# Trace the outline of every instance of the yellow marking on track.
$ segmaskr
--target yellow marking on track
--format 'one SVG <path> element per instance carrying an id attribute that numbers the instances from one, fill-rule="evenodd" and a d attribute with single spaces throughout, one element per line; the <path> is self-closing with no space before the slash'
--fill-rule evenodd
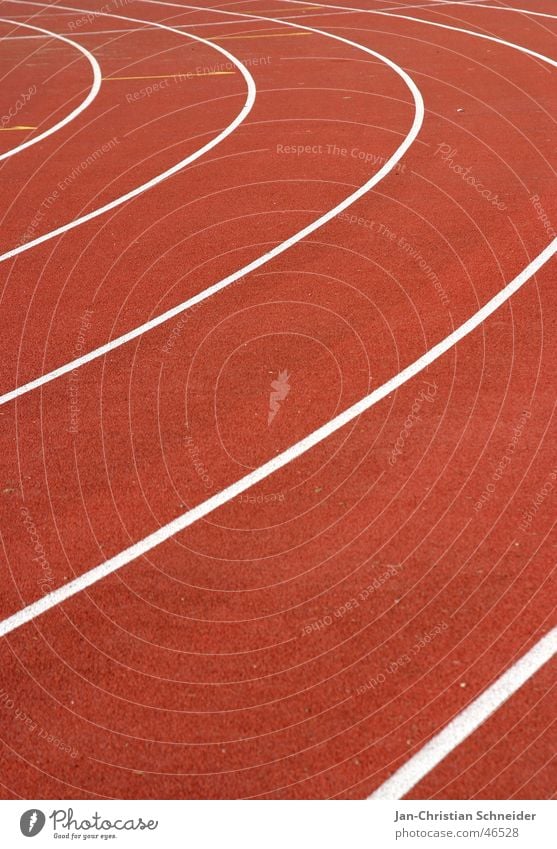
<path id="1" fill-rule="evenodd" d="M 19 126 L 8 127 L 4 127 L 0 128 L 0 131 L 4 132 L 11 131 L 37 130 L 37 127 L 33 126 L 17 125 Z"/>
<path id="2" fill-rule="evenodd" d="M 142 76 L 125 76 L 109 77 L 103 78 L 103 81 L 124 80 L 138 80 L 161 79 L 167 79 L 174 78 L 178 79 L 187 78 L 220 75 L 226 75 L 235 74 L 235 71 L 215 71 L 213 72 L 202 73 L 186 72 L 179 74 L 154 75 Z"/>

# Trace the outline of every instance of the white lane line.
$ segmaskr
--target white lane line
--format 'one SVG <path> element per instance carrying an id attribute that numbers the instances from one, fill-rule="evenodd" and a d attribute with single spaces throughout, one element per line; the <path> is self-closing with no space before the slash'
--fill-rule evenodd
<path id="1" fill-rule="evenodd" d="M 357 43 L 340 36 L 330 34 L 314 28 L 292 23 L 272 20 L 274 22 L 298 29 L 301 28 L 343 43 L 362 51 L 380 60 L 397 73 L 411 92 L 415 108 L 414 120 L 407 136 L 379 171 L 378 171 L 358 189 L 326 213 L 260 257 L 184 302 L 98 348 L 0 396 L 0 405 L 15 399 L 114 350 L 173 318 L 198 303 L 210 297 L 228 286 L 241 277 L 262 266 L 314 232 L 368 192 L 394 168 L 418 135 L 424 116 L 424 104 L 419 90 L 407 73 L 389 58 Z M 14 255 L 14 250 L 0 257 L 0 262 Z M 39 238 L 35 243 L 52 237 L 52 233 Z M 34 1 L 25 5 L 44 5 Z"/>
<path id="2" fill-rule="evenodd" d="M 557 652 L 557 628 L 550 633 L 468 707 L 405 764 L 372 795 L 369 799 L 400 799 L 448 754 L 476 729 L 508 698 L 546 662 Z M 497 42 L 533 56 L 556 67 L 557 62 L 529 49 L 505 40 L 445 24 L 427 21 L 405 15 L 393 15 L 386 11 L 350 8 L 350 11 L 378 14 L 415 21 L 424 24 L 455 31 Z M 526 10 L 503 7 L 492 7 L 485 4 L 463 3 L 463 5 L 531 14 Z M 543 252 L 550 252 L 545 261 L 557 251 L 557 238 Z M 537 16 L 555 18 L 556 16 L 539 13 L 531 13 Z M 289 3 L 300 5 L 300 0 L 284 0 Z M 348 10 L 344 7 L 327 4 L 331 8 Z"/>
<path id="3" fill-rule="evenodd" d="M 400 799 L 447 755 L 467 737 L 553 655 L 557 649 L 557 629 L 554 629 L 516 664 L 427 744 L 371 795 L 370 799 Z M 408 16 L 381 11 L 351 8 L 350 11 L 363 12 L 410 20 L 427 25 L 463 33 L 499 43 L 533 56 L 555 67 L 557 62 L 550 58 L 508 41 L 461 28 Z M 523 10 L 506 7 L 493 7 L 482 4 L 462 3 L 483 8 L 497 8 L 501 10 L 529 13 Z M 542 253 L 550 252 L 545 261 L 557 251 L 557 238 Z M 346 10 L 346 8 L 327 3 L 330 8 Z M 299 0 L 284 0 L 288 3 L 299 5 Z M 545 17 L 556 17 L 539 13 L 533 13 Z"/>
<path id="4" fill-rule="evenodd" d="M 557 252 L 557 239 L 555 239 L 509 284 L 460 327 L 408 367 L 356 404 L 289 449 L 211 498 L 156 531 L 119 554 L 85 573 L 78 578 L 23 609 L 0 623 L 0 636 L 5 635 L 139 557 L 176 534 L 303 454 L 315 445 L 358 416 L 424 369 L 477 327 L 507 300 Z M 523 49 L 514 44 L 515 49 Z M 545 61 L 553 62 L 545 57 Z"/>
<path id="5" fill-rule="evenodd" d="M 69 12 L 61 12 L 57 15 L 52 11 L 57 7 L 54 5 L 48 6 L 44 5 L 48 10 L 46 13 L 45 17 L 59 17 L 61 18 L 69 15 Z M 26 20 L 30 19 L 28 15 L 14 15 L 9 18 L 10 21 Z M 6 1 L 10 3 L 10 0 Z"/>
<path id="6" fill-rule="evenodd" d="M 386 11 L 365 9 L 358 7 L 341 6 L 329 3 L 325 5 L 321 4 L 322 9 L 339 9 L 345 11 L 377 15 L 412 21 L 420 24 L 457 32 L 494 42 L 519 51 L 557 67 L 557 62 L 551 58 L 525 47 L 498 37 L 450 25 Z M 282 0 L 286 3 L 298 5 L 303 0 Z M 152 2 L 159 4 L 160 0 L 139 0 L 139 2 Z M 479 4 L 465 4 L 474 8 Z M 499 7 L 511 11 L 508 7 Z M 165 3 L 161 5 L 175 5 Z M 189 9 L 198 7 L 185 7 Z M 486 8 L 498 8 L 489 6 Z"/>
<path id="7" fill-rule="evenodd" d="M 430 2 L 423 4 L 401 5 L 385 7 L 375 10 L 376 11 L 391 11 L 413 9 L 422 9 L 426 10 L 430 9 L 435 10 L 438 6 L 453 5 L 475 5 L 475 0 L 469 0 L 465 3 L 460 0 L 430 0 Z"/>
<path id="8" fill-rule="evenodd" d="M 150 29 L 155 30 L 156 26 L 146 26 L 144 27 L 138 27 L 130 28 L 124 27 L 117 29 L 107 29 L 94 31 L 80 30 L 78 34 L 80 38 L 83 36 L 95 36 L 109 34 L 123 34 L 139 32 L 145 32 Z M 206 23 L 196 23 L 180 25 L 174 25 L 174 29 L 188 30 L 203 27 L 215 27 L 215 21 L 211 21 Z M 0 37 L 0 41 L 24 39 L 37 39 L 45 37 L 41 35 L 34 36 L 30 35 L 15 36 L 4 36 Z M 237 25 L 241 21 L 219 21 L 219 27 Z M 14 19 L 10 18 L 9 20 L 11 23 Z"/>
<path id="9" fill-rule="evenodd" d="M 162 29 L 196 41 L 218 51 L 237 67 L 247 84 L 247 95 L 243 108 L 229 125 L 209 142 L 170 168 L 146 182 L 93 211 L 0 255 L 1 263 L 94 219 L 140 195 L 177 173 L 215 147 L 232 133 L 246 118 L 255 102 L 256 92 L 255 82 L 248 69 L 232 54 L 223 47 L 203 38 L 167 25 L 135 18 L 130 18 L 103 11 L 102 15 L 136 23 L 145 23 L 150 28 Z M 21 3 L 20 0 L 9 0 L 18 5 L 28 5 L 45 7 L 45 3 L 29 2 Z M 78 9 L 71 7 L 59 7 L 75 12 L 88 13 L 87 9 Z"/>
<path id="10" fill-rule="evenodd" d="M 83 54 L 91 66 L 93 77 L 92 85 L 86 97 L 75 109 L 54 125 L 36 136 L 1 154 L 0 161 L 4 160 L 38 143 L 61 129 L 75 119 L 94 101 L 101 87 L 102 73 L 99 65 L 96 59 L 85 47 L 66 37 L 30 24 L 18 22 L 17 25 L 41 33 L 40 37 L 47 37 L 64 42 Z M 12 24 L 11 20 L 4 18 L 0 18 L 0 23 Z"/>
<path id="11" fill-rule="evenodd" d="M 541 267 L 557 252 L 557 238 L 509 284 L 457 330 L 397 376 L 321 428 L 262 467 L 128 549 L 47 597 L 17 613 L 0 624 L 0 636 L 13 630 L 145 553 L 293 460 L 380 400 L 426 367 L 478 326 L 521 287 Z M 553 656 L 557 647 L 557 629 L 554 629 L 468 708 L 460 714 L 438 735 L 375 792 L 371 798 L 400 798 L 476 728 L 546 662 Z M 488 37 L 525 52 L 532 52 L 511 43 Z M 460 30 L 468 34 L 482 36 L 466 30 Z M 540 57 L 554 65 L 547 57 Z"/>
<path id="12" fill-rule="evenodd" d="M 0 406 L 104 355 L 177 316 L 179 314 L 229 285 L 242 276 L 259 267 L 322 225 L 328 218 L 324 216 L 318 221 L 296 234 L 284 243 L 257 260 L 225 278 L 202 292 L 146 323 L 77 359 L 63 365 L 23 385 L 0 396 Z M 556 67 L 557 63 L 552 59 L 527 48 L 499 38 L 448 25 L 412 17 L 384 12 L 344 7 L 329 4 L 320 8 L 331 8 L 383 15 L 415 21 L 422 24 L 460 32 L 506 46 L 537 58 Z M 341 37 L 331 35 L 301 24 L 283 21 L 276 19 L 221 10 L 211 10 L 218 14 L 264 21 L 305 29 L 343 41 Z M 146 3 L 208 12 L 200 7 L 156 0 L 140 0 Z M 330 218 L 353 203 L 359 195 L 355 193 L 328 214 Z M 300 4 L 302 0 L 285 0 L 285 2 Z M 26 5 L 43 5 L 30 2 Z M 0 262 L 5 258 L 0 255 Z"/>
<path id="13" fill-rule="evenodd" d="M 503 11 L 519 12 L 524 14 L 555 19 L 557 16 L 547 13 L 537 12 L 516 7 L 502 6 L 495 6 L 482 3 L 475 0 L 430 0 L 428 4 L 413 5 L 404 5 L 385 7 L 378 9 L 355 9 L 345 6 L 336 6 L 332 4 L 320 4 L 314 8 L 318 14 L 317 9 L 324 9 L 326 14 L 327 7 L 350 12 L 357 12 L 376 13 L 413 9 L 435 10 L 439 7 L 449 5 L 460 7 L 475 7 Z M 304 5 L 304 0 L 284 0 L 284 2 L 289 2 Z M 315 15 L 304 15 L 303 18 L 312 17 Z M 418 19 L 425 23 L 429 22 Z"/>
<path id="14" fill-rule="evenodd" d="M 376 790 L 368 799 L 374 800 L 383 799 L 400 800 L 449 754 L 477 729 L 516 692 L 530 678 L 557 653 L 557 628 L 554 628 L 451 721 L 421 749 L 413 756 Z"/>
<path id="15" fill-rule="evenodd" d="M 491 5 L 464 0 L 464 2 L 458 3 L 452 0 L 453 4 L 461 6 L 471 6 L 498 11 L 506 11 L 522 13 L 522 14 L 553 19 L 557 19 L 557 16 L 552 14 L 539 12 L 521 8 L 502 6 L 493 6 Z"/>
<path id="16" fill-rule="evenodd" d="M 301 456 L 334 433 L 368 410 L 388 395 L 429 366 L 486 320 L 491 314 L 513 296 L 557 251 L 557 237 L 517 276 L 470 318 L 448 336 L 407 367 L 365 397 L 289 448 L 266 463 L 118 554 L 0 622 L 0 637 L 6 635 L 150 551 L 194 523 Z"/>
<path id="17" fill-rule="evenodd" d="M 109 560 L 49 594 L 0 623 L 0 637 L 4 635 L 94 583 L 162 542 L 246 489 L 298 456 L 295 452 L 304 453 L 313 445 L 311 435 L 272 461 L 210 499 Z M 418 135 L 424 116 L 424 103 L 418 88 L 408 74 L 389 59 L 368 48 L 339 36 L 334 36 L 305 26 L 305 28 L 357 48 L 381 60 L 390 67 L 403 79 L 413 96 L 415 110 L 413 122 L 405 138 L 381 169 L 362 186 L 338 205 L 289 239 L 252 263 L 189 301 L 188 305 L 198 302 L 229 283 L 287 249 L 326 222 L 367 192 L 394 168 Z M 3 402 L 47 381 L 45 377 L 51 379 L 74 368 L 76 362 L 88 361 L 114 347 L 114 342 L 41 378 L 2 397 Z M 159 317 L 115 341 L 119 344 L 129 340 L 184 310 L 188 307 L 183 304 Z M 338 416 L 317 432 L 319 441 L 342 425 Z M 352 417 L 360 414 L 354 411 Z"/>
<path id="18" fill-rule="evenodd" d="M 141 32 L 151 28 L 149 27 L 142 28 L 140 27 L 130 29 L 127 28 L 115 30 L 106 30 L 94 32 L 89 32 L 85 31 L 79 33 L 80 37 L 84 35 L 100 35 L 116 33 Z M 45 35 L 12 35 L 8 36 L 1 36 L 0 41 L 3 42 L 10 40 L 18 41 L 23 40 L 43 39 L 49 37 Z"/>

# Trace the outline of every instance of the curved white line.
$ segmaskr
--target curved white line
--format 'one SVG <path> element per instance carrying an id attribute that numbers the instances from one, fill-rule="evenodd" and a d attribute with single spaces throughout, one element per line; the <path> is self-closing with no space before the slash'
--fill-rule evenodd
<path id="1" fill-rule="evenodd" d="M 57 39 L 68 44 L 83 54 L 91 66 L 93 75 L 93 81 L 87 97 L 73 110 L 56 124 L 36 136 L 1 154 L 0 161 L 4 160 L 38 143 L 61 129 L 72 121 L 88 107 L 96 97 L 100 89 L 102 80 L 102 72 L 97 60 L 85 47 L 64 36 L 30 24 L 20 22 L 16 25 L 40 32 L 46 36 Z M 0 17 L 0 22 L 14 25 L 13 21 Z"/>
<path id="2" fill-rule="evenodd" d="M 247 87 L 247 96 L 243 108 L 229 125 L 209 142 L 170 168 L 146 182 L 99 208 L 11 250 L 0 255 L 0 262 L 3 262 L 86 223 L 140 195 L 177 173 L 215 147 L 236 129 L 246 118 L 255 102 L 256 92 L 255 82 L 248 69 L 232 54 L 222 47 L 203 38 L 167 25 L 119 15 L 103 12 L 103 16 L 146 24 L 150 27 L 156 27 L 196 41 L 217 50 L 236 66 L 246 81 Z M 86 13 L 90 10 L 59 6 L 70 11 Z M 44 3 L 28 2 L 23 4 L 50 8 Z M 9 0 L 20 5 L 19 0 Z"/>
<path id="3" fill-rule="evenodd" d="M 554 656 L 557 649 L 557 629 L 554 628 L 525 655 L 437 734 L 373 793 L 369 799 L 401 799 L 426 775 L 471 734 L 549 660 Z M 351 419 L 422 370 L 479 325 L 511 296 L 557 252 L 557 237 L 518 275 L 518 276 L 460 327 L 413 364 L 348 411 Z M 502 39 L 453 26 L 388 12 L 343 7 L 327 4 L 332 8 L 400 18 L 497 42 L 537 58 L 555 67 L 557 62 L 546 56 Z M 528 13 L 524 10 L 496 7 L 500 10 Z M 324 439 L 329 434 L 325 433 L 332 421 L 321 429 Z M 299 4 L 302 0 L 284 0 L 289 3 Z M 483 4 L 473 4 L 486 8 L 494 8 Z M 534 12 L 543 17 L 557 17 Z M 310 436 L 315 437 L 319 430 Z M 301 451 L 290 459 L 300 455 Z M 295 450 L 303 443 L 298 443 Z"/>
<path id="4" fill-rule="evenodd" d="M 267 18 L 261 20 L 271 21 L 298 29 L 303 29 L 336 40 L 363 51 L 385 63 L 401 77 L 413 96 L 415 111 L 413 123 L 405 139 L 379 171 L 358 189 L 322 216 L 260 257 L 184 302 L 102 346 L 50 372 L 0 396 L 0 405 L 19 397 L 112 351 L 175 317 L 189 308 L 228 286 L 241 277 L 260 267 L 315 231 L 367 193 L 394 168 L 418 135 L 424 116 L 424 103 L 418 88 L 406 72 L 387 57 L 357 43 L 336 35 L 330 34 L 311 27 Z M 1 261 L 14 253 L 10 251 L 8 255 L 0 256 Z M 35 2 L 25 5 L 44 5 Z M 58 6 L 65 9 L 70 7 Z"/>
<path id="5" fill-rule="evenodd" d="M 0 637 L 9 633 L 143 555 L 226 503 L 299 457 L 323 440 L 368 410 L 385 397 L 433 363 L 466 336 L 472 332 L 524 285 L 557 251 L 557 237 L 508 284 L 456 330 L 407 367 L 367 396 L 285 451 L 223 490 L 113 557 L 39 600 L 17 612 L 0 623 Z M 542 57 L 545 62 L 556 64 L 547 57 Z M 521 50 L 527 50 L 516 45 L 509 45 Z M 481 35 L 466 30 L 469 35 Z"/>
<path id="6" fill-rule="evenodd" d="M 551 14 L 514 7 L 498 6 L 491 6 L 491 5 L 473 2 L 466 2 L 458 3 L 453 0 L 451 0 L 452 4 L 462 6 L 467 6 L 473 8 L 478 7 L 498 11 L 507 11 L 521 13 L 527 15 L 552 19 L 556 19 L 557 16 Z"/>
<path id="7" fill-rule="evenodd" d="M 429 366 L 480 325 L 545 264 L 557 250 L 557 238 L 512 281 L 461 326 L 415 361 L 371 393 L 277 456 L 210 498 L 178 517 L 123 551 L 0 622 L 0 638 L 40 615 L 140 557 L 269 476 L 298 458 L 372 407 L 385 397 Z"/>
<path id="8" fill-rule="evenodd" d="M 427 20 L 407 15 L 378 10 L 372 10 L 355 7 L 341 6 L 333 4 L 319 4 L 321 9 L 337 9 L 349 12 L 354 12 L 377 15 L 407 20 L 430 26 L 457 32 L 498 43 L 529 55 L 557 67 L 557 61 L 530 49 L 497 37 L 447 24 Z M 292 4 L 302 4 L 302 0 L 284 0 L 284 2 Z M 155 2 L 158 6 L 158 0 L 140 0 L 140 2 Z M 467 3 L 466 7 L 475 8 L 478 4 Z M 497 7 L 504 10 L 512 11 L 507 7 Z M 496 7 L 484 6 L 487 8 L 498 8 Z M 164 3 L 163 5 L 176 5 Z"/>
<path id="9" fill-rule="evenodd" d="M 553 628 L 480 695 L 458 714 L 439 732 L 406 762 L 368 798 L 372 800 L 385 799 L 401 799 L 449 754 L 469 736 L 480 727 L 483 722 L 496 711 L 557 653 L 557 628 Z"/>
<path id="10" fill-rule="evenodd" d="M 252 263 L 232 274 L 190 299 L 167 311 L 156 318 L 81 357 L 74 360 L 0 396 L 0 406 L 104 355 L 172 318 L 229 285 L 240 277 L 260 266 L 313 231 L 306 228 L 285 243 L 262 257 L 256 263 Z M 502 39 L 449 25 L 398 14 L 327 4 L 320 7 L 377 14 L 410 20 L 427 25 L 460 32 L 507 46 L 533 56 L 556 67 L 557 62 L 543 55 Z M 142 2 L 154 5 L 213 12 L 217 14 L 282 24 L 299 29 L 304 29 L 341 40 L 341 38 L 301 24 L 283 21 L 279 19 L 215 9 L 205 9 L 201 7 L 157 0 L 139 0 Z M 22 3 L 18 0 L 10 0 L 19 5 L 30 5 L 44 7 L 45 4 L 31 1 Z M 338 205 L 333 214 L 341 211 L 358 198 L 351 196 L 353 200 L 347 199 L 346 206 Z M 58 6 L 58 8 L 74 11 L 79 11 L 69 6 Z M 303 0 L 284 0 L 287 2 L 299 5 Z M 315 222 L 314 230 L 324 222 L 323 218 Z M 139 20 L 117 15 L 107 15 L 128 20 Z M 8 258 L 9 254 L 0 257 L 0 262 Z M 31 246 L 40 240 L 36 240 L 25 247 Z"/>

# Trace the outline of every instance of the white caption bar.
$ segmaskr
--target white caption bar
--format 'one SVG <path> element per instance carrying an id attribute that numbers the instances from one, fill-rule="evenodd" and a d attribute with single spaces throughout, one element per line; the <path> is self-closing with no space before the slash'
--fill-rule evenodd
<path id="1" fill-rule="evenodd" d="M 555 819 L 555 802 L 539 801 L 374 801 L 98 801 L 22 801 L 0 801 L 0 829 L 5 847 L 21 846 L 110 845 L 120 848 L 149 846 L 168 849 L 191 847 L 197 849 L 281 849 L 315 847 L 321 849 L 415 847 L 431 849 L 502 847 L 547 849 L 555 845 L 551 824 Z M 30 843 L 29 837 L 37 837 L 37 844 Z"/>

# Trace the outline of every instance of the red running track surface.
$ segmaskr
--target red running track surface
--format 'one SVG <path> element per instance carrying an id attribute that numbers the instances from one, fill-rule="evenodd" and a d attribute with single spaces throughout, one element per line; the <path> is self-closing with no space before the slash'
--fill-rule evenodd
<path id="1" fill-rule="evenodd" d="M 189 32 L 225 47 L 250 70 L 258 92 L 247 118 L 210 152 L 131 201 L 1 263 L 2 394 L 35 379 L 180 304 L 290 238 L 368 181 L 407 137 L 416 111 L 411 92 L 391 66 L 326 33 L 369 47 L 404 69 L 422 93 L 426 114 L 416 141 L 390 173 L 351 207 L 273 259 L 188 311 L 107 354 L 0 407 L 1 504 L 0 611 L 3 620 L 121 552 L 282 452 L 390 379 L 455 330 L 522 271 L 555 237 L 555 67 L 511 45 L 554 57 L 557 22 L 547 1 L 514 3 L 549 18 L 483 7 L 367 1 L 353 4 L 369 11 L 396 5 L 398 17 L 265 0 L 233 6 L 252 18 L 153 2 L 114 3 L 114 14 L 147 22 L 89 14 L 103 4 L 67 0 L 73 11 L 11 0 L 2 4 L 1 114 L 10 117 L 0 134 L 0 154 L 53 125 L 82 101 L 91 84 L 91 66 L 71 46 L 21 27 L 24 21 L 80 42 L 98 60 L 104 78 L 96 100 L 67 126 L 2 163 L 2 253 L 64 225 L 152 179 L 211 140 L 236 118 L 246 100 L 246 80 L 213 46 L 191 40 Z M 555 308 L 555 260 L 549 260 L 497 311 L 434 363 L 317 446 L 171 538 L 0 639 L 1 798 L 366 798 L 555 626 Z M 409 798 L 550 798 L 555 792 L 553 665 L 548 662 L 410 791 Z M 12 119 L 15 103 L 31 87 L 37 88 Z M 320 29 L 321 34 L 282 25 L 280 19 Z"/>

